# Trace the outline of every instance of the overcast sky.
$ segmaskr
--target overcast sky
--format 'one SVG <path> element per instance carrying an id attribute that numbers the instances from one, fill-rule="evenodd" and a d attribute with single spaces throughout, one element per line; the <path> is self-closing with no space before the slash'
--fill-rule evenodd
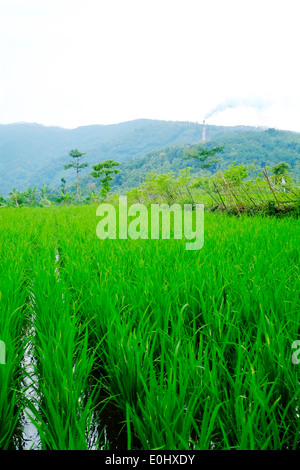
<path id="1" fill-rule="evenodd" d="M 208 124 L 233 125 L 237 124 L 260 125 L 300 131 L 300 29 L 299 25 L 300 9 L 299 0 L 124 0 L 0 0 L 0 124 L 24 121 L 71 128 L 91 124 L 107 124 L 143 118 L 202 122 L 205 117 Z"/>

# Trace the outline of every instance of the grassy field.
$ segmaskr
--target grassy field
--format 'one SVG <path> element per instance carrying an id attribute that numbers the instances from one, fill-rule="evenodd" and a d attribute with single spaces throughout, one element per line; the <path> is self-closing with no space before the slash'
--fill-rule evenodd
<path id="1" fill-rule="evenodd" d="M 292 343 L 300 338 L 300 284 L 299 261 L 300 231 L 299 220 L 292 218 L 234 217 L 224 214 L 205 214 L 205 246 L 199 251 L 185 251 L 185 240 L 99 240 L 96 235 L 96 208 L 91 206 L 76 207 L 4 208 L 0 211 L 1 254 L 0 299 L 0 340 L 5 342 L 7 354 L 6 364 L 0 364 L 0 449 L 25 448 L 25 422 L 31 421 L 39 434 L 38 443 L 26 443 L 44 449 L 161 449 L 172 450 L 195 449 L 300 449 L 299 382 L 300 365 L 292 363 Z M 29 350 L 32 368 L 24 367 Z"/>

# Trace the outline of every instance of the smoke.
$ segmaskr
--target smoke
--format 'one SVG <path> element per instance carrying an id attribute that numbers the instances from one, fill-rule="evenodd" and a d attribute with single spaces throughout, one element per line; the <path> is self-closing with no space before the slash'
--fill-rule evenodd
<path id="1" fill-rule="evenodd" d="M 266 109 L 270 104 L 269 100 L 258 98 L 232 98 L 223 102 L 216 106 L 208 112 L 205 116 L 205 120 L 206 120 L 212 117 L 216 114 L 230 109 L 245 108 L 245 107 L 254 109 L 258 111 L 262 111 Z"/>

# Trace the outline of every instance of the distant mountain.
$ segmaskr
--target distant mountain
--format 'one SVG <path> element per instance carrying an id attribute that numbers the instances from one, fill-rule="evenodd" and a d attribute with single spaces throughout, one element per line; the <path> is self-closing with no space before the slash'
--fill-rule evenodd
<path id="1" fill-rule="evenodd" d="M 65 178 L 70 185 L 76 178 L 73 170 L 64 171 L 63 167 L 69 160 L 68 153 L 72 148 L 87 153 L 85 160 L 91 165 L 107 159 L 113 159 L 121 163 L 120 167 L 122 171 L 115 180 L 117 186 L 124 189 L 132 187 L 149 171 L 165 172 L 179 169 L 192 163 L 182 161 L 183 145 L 201 143 L 202 135 L 202 124 L 186 122 L 141 119 L 112 125 L 92 125 L 69 130 L 57 127 L 48 127 L 37 124 L 20 123 L 0 126 L 0 194 L 5 195 L 14 188 L 22 191 L 28 186 L 40 185 L 44 182 L 58 188 L 61 176 Z M 258 159 L 259 165 L 286 160 L 295 169 L 299 163 L 300 145 L 300 134 L 297 133 L 257 127 L 237 126 L 233 127 L 215 126 L 206 126 L 207 145 L 225 145 L 221 166 L 234 161 L 246 163 Z M 92 181 L 88 174 L 91 170 L 90 166 L 82 174 L 83 180 Z"/>
<path id="2" fill-rule="evenodd" d="M 0 125 L 0 194 L 6 194 L 15 187 L 21 191 L 30 186 L 44 182 L 53 186 L 57 186 L 62 176 L 69 181 L 74 181 L 74 175 L 72 170 L 64 171 L 63 167 L 69 160 L 68 154 L 71 149 L 77 148 L 82 152 L 87 152 L 86 160 L 91 165 L 110 158 L 120 162 L 123 162 L 133 157 L 141 157 L 152 151 L 171 145 L 182 145 L 190 143 L 200 142 L 202 134 L 202 125 L 196 123 L 172 121 L 162 121 L 141 119 L 112 125 L 96 125 L 80 127 L 75 129 L 65 129 L 57 127 L 48 127 L 37 124 L 20 123 L 5 125 Z M 207 138 L 238 133 L 249 128 L 239 126 L 228 128 L 213 126 L 207 128 Z M 90 171 L 89 167 L 86 172 Z"/>
<path id="3" fill-rule="evenodd" d="M 218 154 L 219 162 L 210 168 L 212 173 L 226 168 L 233 162 L 240 164 L 254 164 L 258 171 L 265 166 L 270 167 L 281 161 L 285 161 L 290 164 L 295 179 L 300 181 L 300 134 L 286 131 L 278 131 L 273 129 L 261 130 L 260 132 L 242 129 L 239 133 L 218 134 L 217 138 L 210 139 L 205 145 L 210 147 L 224 145 L 223 153 Z M 193 159 L 185 160 L 185 150 L 193 144 L 187 144 L 183 146 L 169 146 L 149 153 L 142 157 L 135 157 L 121 163 L 119 167 L 120 173 L 115 176 L 112 185 L 112 190 L 120 194 L 125 194 L 128 190 L 139 186 L 148 173 L 153 172 L 158 174 L 172 172 L 177 175 L 178 171 L 188 166 L 191 167 L 191 173 L 200 173 Z M 99 182 L 87 174 L 82 179 L 82 188 L 87 188 L 89 184 L 93 184 L 95 189 L 100 188 Z M 75 190 L 75 185 L 70 189 Z M 214 130 L 211 126 L 210 131 Z"/>

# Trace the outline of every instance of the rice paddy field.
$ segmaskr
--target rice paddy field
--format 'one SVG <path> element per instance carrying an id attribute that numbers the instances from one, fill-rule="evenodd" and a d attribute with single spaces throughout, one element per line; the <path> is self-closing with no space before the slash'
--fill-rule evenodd
<path id="1" fill-rule="evenodd" d="M 292 362 L 293 342 L 300 339 L 300 277 L 299 266 L 300 224 L 297 218 L 235 217 L 224 214 L 205 214 L 205 241 L 200 251 L 185 251 L 185 240 L 99 240 L 96 235 L 96 208 L 92 206 L 75 207 L 3 208 L 0 213 L 0 339 L 6 345 L 6 363 L 0 365 L 0 449 L 90 449 L 149 450 L 300 449 L 300 364 Z"/>

